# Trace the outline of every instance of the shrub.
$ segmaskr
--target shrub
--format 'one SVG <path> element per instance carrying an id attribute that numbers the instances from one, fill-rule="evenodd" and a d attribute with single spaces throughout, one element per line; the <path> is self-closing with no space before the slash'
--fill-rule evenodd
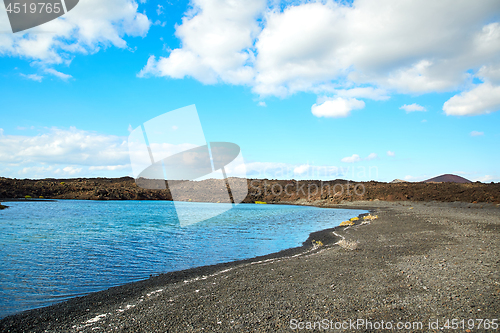
<path id="1" fill-rule="evenodd" d="M 255 204 L 268 204 L 265 202 L 259 201 L 255 201 Z"/>
<path id="2" fill-rule="evenodd" d="M 44 199 L 44 196 L 39 196 L 39 199 Z"/>
<path id="3" fill-rule="evenodd" d="M 351 221 L 357 221 L 360 219 L 358 217 L 354 217 L 349 220 Z"/>
<path id="4" fill-rule="evenodd" d="M 30 199 L 33 198 L 29 195 L 26 195 L 25 198 L 26 199 Z"/>
<path id="5" fill-rule="evenodd" d="M 312 244 L 314 248 L 316 248 L 320 247 L 324 245 L 321 241 L 312 240 Z"/>

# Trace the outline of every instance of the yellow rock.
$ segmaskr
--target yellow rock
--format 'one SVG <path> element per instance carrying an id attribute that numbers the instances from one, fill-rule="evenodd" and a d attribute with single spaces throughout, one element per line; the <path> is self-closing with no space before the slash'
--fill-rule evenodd
<path id="1" fill-rule="evenodd" d="M 340 223 L 340 226 L 347 226 L 354 225 L 354 222 L 347 220 L 349 221 L 344 221 Z"/>

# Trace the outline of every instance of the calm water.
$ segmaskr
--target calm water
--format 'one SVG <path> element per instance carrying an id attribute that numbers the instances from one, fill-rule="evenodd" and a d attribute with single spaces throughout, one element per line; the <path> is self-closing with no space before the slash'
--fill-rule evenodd
<path id="1" fill-rule="evenodd" d="M 249 258 L 301 245 L 312 232 L 336 226 L 343 220 L 365 212 L 358 210 L 324 209 L 298 206 L 241 204 L 229 211 L 209 220 L 185 227 L 180 227 L 172 202 L 158 201 L 61 201 L 52 202 L 8 202 L 9 208 L 0 212 L 0 318 L 24 310 L 49 305 L 72 297 L 147 278 L 154 274 Z M 213 208 L 217 204 L 201 203 L 185 203 L 194 212 Z"/>

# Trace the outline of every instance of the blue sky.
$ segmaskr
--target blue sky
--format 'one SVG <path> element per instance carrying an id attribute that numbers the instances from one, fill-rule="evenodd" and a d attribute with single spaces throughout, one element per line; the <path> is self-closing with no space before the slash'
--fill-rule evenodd
<path id="1" fill-rule="evenodd" d="M 421 1 L 363 0 L 350 3 L 329 1 L 237 1 L 209 0 L 184 1 L 82 0 L 74 9 L 62 17 L 37 27 L 12 35 L 4 6 L 0 4 L 0 176 L 22 178 L 118 177 L 132 174 L 126 143 L 130 130 L 163 113 L 195 103 L 207 141 L 236 142 L 241 148 L 249 178 L 344 179 L 390 181 L 396 178 L 419 181 L 445 173 L 455 173 L 472 180 L 499 182 L 500 102 L 500 5 L 497 1 Z"/>

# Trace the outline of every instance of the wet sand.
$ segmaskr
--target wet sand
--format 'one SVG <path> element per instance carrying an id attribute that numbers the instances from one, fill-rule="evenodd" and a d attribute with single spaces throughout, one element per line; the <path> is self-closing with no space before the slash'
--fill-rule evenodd
<path id="1" fill-rule="evenodd" d="M 394 324 L 422 322 L 422 330 L 416 326 L 409 331 L 426 332 L 440 329 L 429 329 L 429 324 L 439 320 L 439 328 L 449 319 L 464 320 L 465 330 L 469 319 L 495 319 L 500 317 L 500 241 L 500 206 L 491 204 L 384 202 L 382 201 L 350 203 L 333 207 L 343 208 L 368 209 L 380 217 L 369 224 L 331 229 L 312 234 L 303 247 L 292 249 L 261 258 L 160 275 L 147 280 L 110 289 L 49 307 L 26 312 L 0 320 L 0 332 L 245 332 L 249 331 L 270 332 L 291 331 L 312 326 L 316 323 L 316 328 L 338 328 L 343 324 L 345 329 L 332 331 L 353 331 L 352 326 L 346 326 L 359 319 L 370 321 L 372 325 L 390 322 Z M 356 250 L 347 250 L 335 243 L 342 237 L 359 243 Z M 312 239 L 322 241 L 324 245 L 317 248 L 311 247 Z M 358 331 L 369 331 L 366 326 L 360 326 Z"/>

